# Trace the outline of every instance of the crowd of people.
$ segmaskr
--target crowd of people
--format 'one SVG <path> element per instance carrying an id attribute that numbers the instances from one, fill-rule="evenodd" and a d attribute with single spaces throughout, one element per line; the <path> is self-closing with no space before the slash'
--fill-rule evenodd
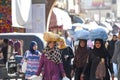
<path id="1" fill-rule="evenodd" d="M 72 80 L 73 76 L 74 78 L 74 80 L 110 80 L 111 77 L 112 79 L 113 80 L 114 80 L 114 76 L 113 63 L 119 65 L 119 52 L 120 52 L 119 46 L 120 40 L 119 42 L 120 36 L 120 32 L 117 37 L 117 35 L 113 35 L 112 39 L 109 41 L 105 41 L 101 39 L 97 38 L 95 39 L 93 44 L 94 44 L 92 48 L 90 47 L 88 47 L 88 40 L 86 39 L 79 39 L 79 42 L 77 46 L 73 49 L 71 45 L 73 42 L 69 40 L 69 41 L 67 39 L 68 35 L 67 33 L 67 37 L 60 37 L 60 35 L 58 39 L 52 39 L 48 41 L 46 47 L 40 52 L 35 48 L 37 45 L 37 43 L 32 41 L 30 45 L 30 49 L 26 52 L 29 52 L 30 56 L 24 57 L 27 60 L 28 64 L 27 69 L 25 73 L 25 76 L 26 80 L 29 80 L 29 76 L 30 77 L 33 75 L 37 75 L 37 76 L 41 75 L 43 76 L 42 80 L 61 80 L 65 77 L 67 77 L 68 80 Z M 120 72 L 119 71 L 119 66 L 118 67 L 118 80 L 120 79 L 119 77 Z M 107 47 L 106 45 L 107 42 Z M 66 42 L 67 40 L 68 42 Z"/>
<path id="2" fill-rule="evenodd" d="M 38 49 L 38 45 L 36 41 L 31 41 L 28 51 L 27 49 L 25 53 L 24 52 L 23 58 L 21 61 L 21 67 L 25 61 L 27 64 L 25 72 L 24 72 L 26 80 L 30 80 L 30 77 L 34 75 L 38 76 L 42 75 L 42 80 L 64 80 L 65 77 L 66 79 L 67 80 L 72 80 L 73 76 L 74 78 L 74 80 L 110 80 L 111 76 L 112 78 L 112 80 L 114 80 L 114 76 L 116 76 L 114 70 L 113 65 L 116 64 L 117 64 L 117 68 L 118 74 L 117 73 L 118 80 L 120 80 L 120 68 L 119 70 L 120 60 L 119 54 L 120 50 L 119 48 L 120 42 L 120 31 L 117 37 L 117 35 L 113 35 L 112 39 L 109 41 L 104 41 L 103 39 L 97 38 L 94 40 L 93 45 L 94 46 L 90 47 L 88 45 L 88 40 L 86 39 L 79 39 L 78 42 L 77 46 L 74 47 L 74 41 L 70 40 L 70 38 L 66 31 L 65 33 L 65 37 L 57 36 L 57 34 L 51 33 L 55 35 L 49 35 L 49 37 L 53 36 L 51 37 L 55 39 L 53 39 L 45 40 L 47 43 L 43 50 L 40 52 Z M 48 36 L 47 37 L 44 38 L 48 38 Z M 107 42 L 107 47 L 106 45 Z M 1 56 L 0 58 L 2 58 Z"/>

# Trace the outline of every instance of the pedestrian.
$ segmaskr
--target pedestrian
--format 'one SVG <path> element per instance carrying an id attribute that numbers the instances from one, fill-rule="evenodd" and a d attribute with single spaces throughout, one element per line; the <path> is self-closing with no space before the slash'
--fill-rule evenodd
<path id="1" fill-rule="evenodd" d="M 14 47 L 15 55 L 21 55 L 21 52 L 22 44 L 20 40 L 16 40 L 12 43 L 15 43 L 13 45 Z"/>
<path id="2" fill-rule="evenodd" d="M 66 44 L 72 48 L 73 46 L 73 41 L 69 34 L 69 33 L 66 29 L 64 32 L 64 36 Z"/>
<path id="3" fill-rule="evenodd" d="M 94 48 L 93 48 L 89 57 L 89 60 L 88 61 L 90 65 L 90 79 L 88 80 L 110 80 L 110 76 L 109 71 L 110 71 L 112 78 L 112 80 L 114 80 L 114 74 L 113 70 L 112 63 L 110 63 L 110 57 L 108 53 L 108 52 L 105 47 L 104 42 L 102 39 L 95 39 L 94 44 Z"/>
<path id="4" fill-rule="evenodd" d="M 107 42 L 109 43 L 108 44 L 107 49 L 110 56 L 110 61 L 112 58 L 114 53 L 115 45 L 115 44 L 117 40 L 117 35 L 113 35 L 111 40 Z M 113 68 L 115 77 L 117 74 L 117 64 L 113 63 Z"/>
<path id="5" fill-rule="evenodd" d="M 89 53 L 90 51 L 87 47 L 87 40 L 85 39 L 79 39 L 79 43 L 78 46 L 75 51 L 75 55 L 73 63 L 73 68 L 75 72 L 75 80 L 80 80 L 80 75 L 81 77 L 82 72 L 85 72 L 83 70 L 86 65 L 88 57 L 89 57 Z M 89 69 L 85 71 L 87 72 L 84 73 L 84 80 L 89 80 Z M 87 68 L 86 67 L 86 69 L 87 69 Z"/>
<path id="6" fill-rule="evenodd" d="M 0 51 L 0 64 L 4 64 L 4 59 L 2 51 Z"/>
<path id="7" fill-rule="evenodd" d="M 111 40 L 107 42 L 109 43 L 108 44 L 107 49 L 109 53 L 111 58 L 112 58 L 114 51 L 115 42 L 117 41 L 117 35 L 113 35 Z"/>
<path id="8" fill-rule="evenodd" d="M 118 80 L 120 80 L 120 31 L 118 34 L 118 39 L 115 44 L 115 48 L 114 53 L 112 58 L 112 62 L 117 64 L 118 68 L 118 76 L 117 74 Z"/>
<path id="9" fill-rule="evenodd" d="M 62 58 L 63 66 L 67 77 L 71 80 L 72 80 L 73 73 L 71 72 L 73 72 L 72 69 L 73 64 L 72 63 L 72 59 L 74 58 L 73 49 L 72 51 L 71 47 L 67 46 L 64 38 L 62 37 L 61 36 L 58 42 L 58 47 L 60 50 L 60 51 Z"/>
<path id="10" fill-rule="evenodd" d="M 62 61 L 61 56 L 60 50 L 58 48 L 57 43 L 57 39 L 55 34 L 50 32 L 46 32 L 45 34 L 44 32 L 44 39 L 47 43 L 47 46 L 43 49 L 43 53 L 41 57 L 39 67 L 36 75 L 39 76 L 42 72 L 43 76 L 43 79 L 46 80 L 59 80 L 60 78 L 61 73 L 64 78 L 66 75 L 64 70 Z"/>
<path id="11" fill-rule="evenodd" d="M 8 39 L 3 39 L 3 45 L 1 51 L 3 54 L 3 58 L 4 64 L 6 64 L 8 55 Z"/>
<path id="12" fill-rule="evenodd" d="M 21 62 L 21 66 L 25 60 L 27 63 L 27 65 L 25 73 L 25 79 L 28 80 L 29 80 L 30 77 L 36 74 L 39 66 L 39 62 L 41 54 L 40 51 L 37 50 L 38 46 L 37 48 L 37 42 L 33 41 L 31 41 L 30 45 L 29 50 L 26 50 L 26 51 Z"/>

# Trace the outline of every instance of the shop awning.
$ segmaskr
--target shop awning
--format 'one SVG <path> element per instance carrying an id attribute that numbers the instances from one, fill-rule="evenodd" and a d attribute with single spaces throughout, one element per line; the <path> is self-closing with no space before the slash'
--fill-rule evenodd
<path id="1" fill-rule="evenodd" d="M 55 27 L 60 26 L 62 26 L 64 30 L 71 29 L 72 28 L 72 24 L 71 19 L 68 13 L 65 11 L 58 8 L 53 8 L 53 10 L 50 20 L 50 24 L 49 25 L 50 27 L 54 27 L 55 25 Z"/>

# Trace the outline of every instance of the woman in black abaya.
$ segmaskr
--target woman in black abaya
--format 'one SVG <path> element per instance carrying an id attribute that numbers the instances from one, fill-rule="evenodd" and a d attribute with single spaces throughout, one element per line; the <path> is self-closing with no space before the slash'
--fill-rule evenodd
<path id="1" fill-rule="evenodd" d="M 113 70 L 112 63 L 110 63 L 110 57 L 107 50 L 106 49 L 104 45 L 104 41 L 101 39 L 95 39 L 94 44 L 94 48 L 93 48 L 91 53 L 89 57 L 90 71 L 90 80 L 110 80 L 110 75 L 108 71 L 109 70 L 112 76 L 112 80 L 114 80 L 113 77 L 114 79 L 113 72 L 114 74 Z M 99 67 L 99 69 L 98 69 L 97 65 L 98 67 L 99 62 L 104 63 L 104 70 L 103 67 Z M 99 77 L 95 74 L 97 74 L 96 71 L 97 69 L 99 73 L 101 72 L 104 74 L 100 75 L 103 77 Z M 84 73 L 83 74 L 84 76 Z"/>

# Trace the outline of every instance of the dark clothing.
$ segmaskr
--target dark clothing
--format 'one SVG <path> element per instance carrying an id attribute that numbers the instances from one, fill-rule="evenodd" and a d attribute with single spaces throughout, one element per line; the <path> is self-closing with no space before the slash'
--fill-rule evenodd
<path id="1" fill-rule="evenodd" d="M 107 49 L 111 58 L 112 58 L 114 52 L 115 44 L 115 42 L 118 40 L 110 40 L 112 41 L 108 41 L 108 45 Z"/>
<path id="2" fill-rule="evenodd" d="M 83 47 L 80 46 L 80 42 L 79 42 L 79 46 L 78 47 L 75 51 L 75 55 L 73 63 L 73 68 L 75 71 L 75 80 L 80 80 L 81 73 L 83 73 L 84 72 L 85 77 L 83 78 L 88 78 L 84 80 L 89 80 L 88 77 L 89 79 L 89 74 L 86 73 L 89 73 L 88 67 L 86 67 L 86 66 L 89 55 L 90 51 L 88 47 L 87 49 L 87 40 L 80 40 L 80 41 L 84 41 L 85 42 L 85 46 Z M 85 66 L 86 68 L 85 72 L 84 70 L 83 69 Z"/>
<path id="3" fill-rule="evenodd" d="M 115 48 L 113 56 L 111 61 L 114 63 L 116 63 L 118 66 L 118 75 L 117 76 L 118 80 L 120 80 L 120 40 L 118 40 L 117 42 L 116 40 L 115 47 Z"/>
<path id="4" fill-rule="evenodd" d="M 90 80 L 98 80 L 96 79 L 95 72 L 96 72 L 96 69 L 99 62 L 100 62 L 101 58 L 93 53 L 92 52 L 90 57 L 91 60 L 90 61 L 91 61 L 91 69 L 90 69 Z M 108 61 L 108 56 L 106 54 L 104 58 L 105 59 L 105 67 L 106 67 L 106 77 L 104 78 L 104 80 L 110 80 L 110 76 L 108 71 L 108 68 L 112 74 L 113 72 L 112 64 L 109 63 L 109 61 Z M 106 53 L 107 54 L 107 53 Z"/>
<path id="5" fill-rule="evenodd" d="M 101 47 L 100 48 L 96 48 L 94 45 L 94 49 L 93 49 L 91 54 L 89 58 L 89 63 L 91 64 L 90 75 L 90 80 L 98 80 L 96 77 L 96 73 L 95 75 L 97 67 L 99 63 L 101 60 L 102 59 L 104 59 L 106 71 L 105 70 L 106 74 L 106 76 L 102 79 L 105 80 L 110 80 L 110 76 L 108 70 L 108 68 L 110 72 L 112 75 L 113 71 L 112 63 L 110 63 L 110 54 L 109 56 L 108 52 L 104 46 L 103 42 L 101 41 L 100 40 Z M 99 41 L 98 39 L 97 41 Z"/>
<path id="6" fill-rule="evenodd" d="M 3 47 L 1 51 L 2 51 L 4 59 L 3 58 L 4 64 L 6 64 L 7 60 L 7 54 L 8 56 L 7 50 L 8 52 L 8 46 L 4 46 L 6 47 Z"/>
<path id="7" fill-rule="evenodd" d="M 83 71 L 83 68 L 76 68 L 75 71 L 75 80 L 80 80 L 80 75 Z"/>
<path id="8" fill-rule="evenodd" d="M 66 75 L 70 80 L 71 78 L 71 72 L 72 68 L 71 59 L 75 57 L 74 56 L 72 49 L 69 47 L 67 47 L 63 49 L 60 49 L 61 54 L 63 63 L 63 65 Z M 68 56 L 68 58 L 66 60 L 65 57 L 67 54 Z"/>
<path id="9" fill-rule="evenodd" d="M 87 69 L 85 73 L 84 70 L 84 67 L 80 67 L 82 68 L 76 68 L 75 71 L 75 80 L 80 80 L 80 74 L 82 74 L 84 72 L 84 76 L 84 80 L 89 80 L 89 67 L 85 69 Z M 84 66 L 86 67 L 88 66 Z"/>
<path id="10" fill-rule="evenodd" d="M 76 68 L 82 67 L 86 65 L 85 62 L 86 64 L 87 59 L 89 56 L 89 50 L 86 48 L 77 48 L 79 49 L 75 51 L 74 65 L 74 67 L 78 67 Z"/>

